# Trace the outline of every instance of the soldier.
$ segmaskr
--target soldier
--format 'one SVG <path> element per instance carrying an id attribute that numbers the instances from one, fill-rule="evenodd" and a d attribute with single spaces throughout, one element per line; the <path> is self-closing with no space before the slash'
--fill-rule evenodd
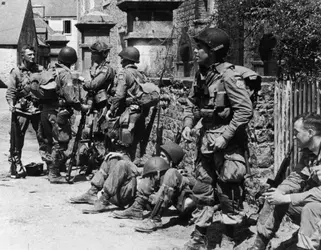
<path id="1" fill-rule="evenodd" d="M 53 184 L 62 184 L 67 183 L 66 179 L 60 175 L 60 170 L 63 169 L 66 159 L 65 151 L 67 150 L 69 142 L 71 138 L 71 129 L 70 118 L 73 113 L 73 109 L 85 111 L 88 110 L 88 106 L 84 105 L 80 103 L 79 95 L 74 84 L 73 74 L 70 69 L 70 67 L 77 62 L 77 56 L 76 52 L 73 48 L 66 46 L 59 51 L 58 58 L 58 63 L 55 64 L 55 68 L 50 70 L 52 70 L 56 73 L 55 80 L 56 86 L 53 86 L 53 91 L 52 98 L 43 100 L 41 100 L 42 111 L 41 112 L 41 120 L 44 131 L 44 134 L 48 142 L 48 146 L 51 157 L 45 160 L 49 171 L 49 181 Z M 39 81 L 44 79 L 38 79 Z M 37 81 L 36 77 L 34 80 Z"/>
<path id="2" fill-rule="evenodd" d="M 245 128 L 253 115 L 252 104 L 243 79 L 235 70 L 234 65 L 224 62 L 223 58 L 227 55 L 230 44 L 229 36 L 223 31 L 217 28 L 206 28 L 195 39 L 197 46 L 194 52 L 200 68 L 190 92 L 184 112 L 184 128 L 182 132 L 182 137 L 187 140 L 191 139 L 191 129 L 199 120 L 201 124 L 199 141 L 197 145 L 196 176 L 197 181 L 192 191 L 198 203 L 197 209 L 193 213 L 195 228 L 189 241 L 185 244 L 184 249 L 206 249 L 207 242 L 206 237 L 207 228 L 212 223 L 214 210 L 214 188 L 216 188 L 222 211 L 220 222 L 225 225 L 222 235 L 221 249 L 232 249 L 234 245 L 232 241 L 235 227 L 241 223 L 243 219 L 241 212 L 244 192 L 243 181 L 246 170 L 244 154 Z"/>
<path id="3" fill-rule="evenodd" d="M 114 69 L 110 66 L 108 60 L 107 62 L 107 57 L 111 47 L 105 43 L 101 41 L 97 41 L 90 46 L 91 53 L 91 57 L 93 64 L 90 70 L 91 81 L 87 81 L 84 85 L 84 89 L 89 92 L 88 98 L 91 98 L 94 103 L 97 104 L 98 108 L 102 108 L 106 106 L 107 98 L 113 86 L 114 78 L 116 73 Z"/>
<path id="4" fill-rule="evenodd" d="M 109 107 L 110 98 L 116 72 L 109 64 L 107 57 L 111 48 L 112 47 L 101 41 L 97 41 L 90 46 L 91 53 L 91 58 L 93 65 L 90 70 L 91 80 L 85 82 L 83 86 L 84 90 L 88 91 L 86 98 L 89 105 L 92 114 L 96 114 L 92 111 L 97 111 L 97 115 L 94 115 L 92 120 L 96 120 L 91 122 L 96 126 L 89 126 L 92 124 L 87 124 L 83 132 L 83 136 L 90 135 L 94 135 L 95 140 L 99 139 L 101 142 L 105 140 L 104 131 L 102 124 L 104 116 L 105 109 Z M 97 153 L 93 149 L 93 147 L 89 147 L 85 144 L 83 144 L 78 152 L 82 153 L 81 160 L 79 165 L 94 165 L 90 163 L 95 162 L 95 159 L 92 158 L 97 158 Z M 88 166 L 87 171 L 88 174 L 93 166 L 89 167 Z M 104 153 L 106 147 L 99 147 Z M 98 167 L 101 163 L 101 161 L 97 161 L 99 162 Z M 90 128 L 92 130 L 90 133 Z M 90 140 L 94 138 L 89 138 Z"/>
<path id="5" fill-rule="evenodd" d="M 139 176 L 137 167 L 131 162 L 126 150 L 121 150 L 119 149 L 117 153 L 114 152 L 107 155 L 98 172 L 96 172 L 91 182 L 91 188 L 86 192 L 83 195 L 70 199 L 70 203 L 85 203 L 94 205 L 94 208 L 90 210 L 85 210 L 84 213 L 100 213 L 108 210 L 109 205 L 112 204 L 122 207 L 133 203 L 135 199 L 137 182 L 136 177 Z M 167 158 L 168 151 L 171 147 L 169 142 L 161 146 L 163 156 Z M 102 190 L 104 191 L 99 200 L 97 198 L 97 193 Z"/>
<path id="6" fill-rule="evenodd" d="M 321 237 L 320 229 L 321 213 L 321 193 L 320 189 L 321 179 L 321 120 L 321 116 L 317 114 L 312 113 L 300 116 L 296 119 L 294 125 L 294 137 L 297 141 L 298 145 L 302 150 L 302 155 L 300 160 L 291 174 L 276 188 L 270 188 L 267 192 L 263 194 L 265 201 L 263 208 L 260 213 L 257 224 L 257 236 L 252 247 L 248 250 L 265 250 L 268 243 L 274 236 L 280 226 L 282 220 L 285 215 L 289 215 L 293 222 L 300 226 L 297 236 L 297 249 L 302 250 L 306 249 L 313 250 L 319 249 Z"/>
<path id="7" fill-rule="evenodd" d="M 10 155 L 8 160 L 11 166 L 11 177 L 14 178 L 24 177 L 26 175 L 24 166 L 21 161 L 22 149 L 24 145 L 24 137 L 29 124 L 31 122 L 33 128 L 36 132 L 37 140 L 38 140 L 40 153 L 46 149 L 40 131 L 40 113 L 38 107 L 38 101 L 30 92 L 30 78 L 32 74 L 42 71 L 43 67 L 35 63 L 35 48 L 29 45 L 24 45 L 21 50 L 21 54 L 22 62 L 18 67 L 11 70 L 6 95 L 6 99 L 9 105 L 9 109 L 12 113 L 12 122 L 13 124 L 10 135 L 11 137 Z"/>
<path id="8" fill-rule="evenodd" d="M 121 64 L 123 68 L 117 75 L 115 81 L 116 84 L 115 89 L 115 94 L 111 102 L 111 106 L 106 115 L 106 120 L 111 120 L 120 115 L 119 122 L 120 129 L 119 134 L 119 138 L 114 138 L 114 142 L 127 148 L 131 159 L 134 160 L 136 152 L 137 143 L 141 140 L 144 131 L 145 123 L 145 117 L 149 110 L 143 110 L 143 108 L 136 104 L 126 102 L 130 97 L 135 96 L 141 91 L 140 87 L 137 81 L 144 82 L 146 81 L 146 76 L 137 70 L 135 63 L 139 63 L 140 54 L 137 48 L 133 47 L 126 47 L 118 54 L 121 58 Z"/>
<path id="9" fill-rule="evenodd" d="M 148 160 L 144 166 L 142 179 L 138 181 L 137 193 L 135 201 L 130 207 L 123 211 L 114 212 L 114 217 L 121 219 L 135 219 L 139 220 L 143 219 L 143 210 L 149 206 L 154 206 L 150 216 L 145 220 L 139 226 L 135 228 L 136 231 L 149 233 L 162 227 L 162 215 L 167 208 L 171 205 L 175 205 L 181 215 L 187 215 L 191 213 L 196 206 L 191 197 L 191 188 L 195 183 L 195 179 L 191 176 L 186 175 L 183 169 L 178 169 L 176 168 L 183 158 L 184 153 L 181 147 L 175 143 L 171 142 L 168 142 L 161 146 L 161 152 L 160 157 L 154 157 Z"/>

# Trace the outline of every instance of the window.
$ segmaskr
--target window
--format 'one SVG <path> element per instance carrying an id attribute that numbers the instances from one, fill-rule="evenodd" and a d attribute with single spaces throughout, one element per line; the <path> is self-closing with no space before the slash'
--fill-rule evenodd
<path id="1" fill-rule="evenodd" d="M 70 34 L 71 32 L 71 20 L 64 20 L 63 23 L 63 33 L 66 34 Z"/>

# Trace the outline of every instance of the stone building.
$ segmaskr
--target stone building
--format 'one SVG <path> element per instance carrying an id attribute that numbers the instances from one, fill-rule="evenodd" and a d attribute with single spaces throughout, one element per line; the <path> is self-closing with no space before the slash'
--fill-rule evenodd
<path id="1" fill-rule="evenodd" d="M 30 0 L 3 0 L 0 4 L 0 13 L 1 11 L 0 25 L 0 85 L 4 86 L 3 83 L 6 83 L 7 79 L 8 79 L 10 70 L 18 64 L 20 63 L 21 58 L 19 52 L 24 44 L 28 44 L 32 45 L 36 48 L 38 47 L 38 43 L 32 9 L 31 2 Z"/>

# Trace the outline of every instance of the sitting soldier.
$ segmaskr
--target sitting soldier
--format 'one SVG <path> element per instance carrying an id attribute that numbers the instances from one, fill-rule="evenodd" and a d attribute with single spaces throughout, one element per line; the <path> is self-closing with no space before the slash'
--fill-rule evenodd
<path id="1" fill-rule="evenodd" d="M 124 211 L 114 212 L 114 217 L 121 219 L 143 219 L 143 209 L 149 205 L 155 205 L 148 219 L 143 221 L 142 225 L 135 228 L 136 231 L 145 232 L 155 231 L 162 226 L 161 218 L 163 213 L 170 205 L 174 204 L 180 213 L 187 213 L 192 212 L 195 207 L 193 201 L 189 196 L 191 189 L 195 182 L 194 178 L 190 176 L 186 176 L 186 172 L 175 168 L 181 161 L 183 159 L 184 153 L 181 147 L 175 143 L 169 142 L 161 146 L 161 153 L 160 157 L 154 157 L 147 161 L 144 167 L 143 174 L 143 178 L 138 182 L 136 199 L 132 206 L 125 210 Z"/>
<path id="2" fill-rule="evenodd" d="M 98 172 L 96 172 L 91 182 L 91 188 L 81 196 L 75 197 L 70 199 L 70 203 L 85 203 L 94 205 L 94 208 L 90 210 L 84 210 L 84 213 L 99 213 L 107 211 L 110 204 L 113 204 L 122 207 L 136 202 L 135 198 L 137 183 L 138 170 L 135 164 L 131 162 L 129 157 L 126 148 L 122 150 L 120 148 L 117 153 L 114 152 L 107 155 Z M 176 143 L 168 142 L 161 146 L 161 157 L 165 158 L 172 165 L 178 164 L 182 159 L 184 155 L 183 151 Z M 97 195 L 100 190 L 103 190 L 102 196 L 98 200 Z"/>

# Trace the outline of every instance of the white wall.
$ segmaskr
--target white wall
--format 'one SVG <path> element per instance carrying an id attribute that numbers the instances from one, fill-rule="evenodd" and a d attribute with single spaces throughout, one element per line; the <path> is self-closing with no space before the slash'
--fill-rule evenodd
<path id="1" fill-rule="evenodd" d="M 63 21 L 66 20 L 71 20 L 71 34 L 69 35 L 66 34 L 66 37 L 68 41 L 70 42 L 66 45 L 72 47 L 77 51 L 78 50 L 77 37 L 77 29 L 75 25 L 77 23 L 77 19 L 66 18 L 62 19 L 49 19 L 48 22 L 49 26 L 55 31 L 63 32 Z"/>
<path id="2" fill-rule="evenodd" d="M 9 77 L 9 74 L 12 68 L 14 68 L 17 64 L 17 51 L 16 49 L 12 49 L 0 48 L 0 80 L 4 82 L 6 84 Z"/>

